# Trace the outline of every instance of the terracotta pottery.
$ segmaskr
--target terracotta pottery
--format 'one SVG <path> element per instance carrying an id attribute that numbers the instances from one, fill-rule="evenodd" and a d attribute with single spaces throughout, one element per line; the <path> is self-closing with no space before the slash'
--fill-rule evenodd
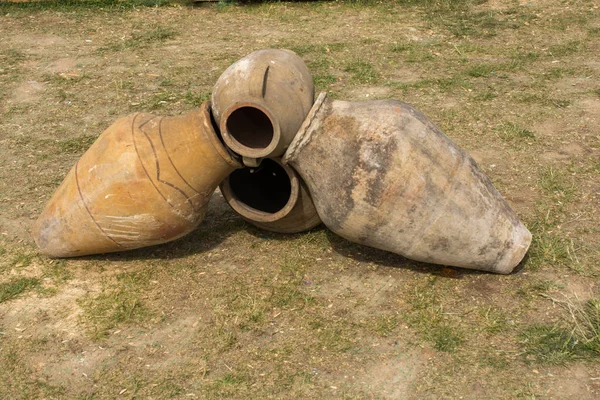
<path id="1" fill-rule="evenodd" d="M 235 152 L 243 156 L 246 165 L 257 166 L 260 158 L 281 156 L 293 138 L 313 104 L 314 98 L 314 87 L 311 74 L 301 58 L 290 50 L 267 49 L 254 52 L 231 65 L 218 79 L 213 89 L 212 98 L 212 108 L 214 117 L 220 127 L 225 143 Z"/>
<path id="2" fill-rule="evenodd" d="M 271 231 L 282 233 L 295 233 L 305 231 L 313 228 L 320 224 L 321 222 L 305 184 L 292 168 L 282 164 L 279 159 L 264 159 L 258 168 L 249 167 L 233 171 L 220 185 L 221 191 L 228 204 L 247 221 L 260 228 Z"/>
<path id="3" fill-rule="evenodd" d="M 204 217 L 208 201 L 219 183 L 234 170 L 242 166 L 227 151 L 220 141 L 212 125 L 209 104 L 205 102 L 199 110 L 177 117 L 162 117 L 141 113 L 122 118 L 109 127 L 77 162 L 53 196 L 34 225 L 33 236 L 42 253 L 52 257 L 68 257 L 126 250 L 158 244 L 176 239 L 195 229 Z"/>
<path id="4" fill-rule="evenodd" d="M 360 102 L 354 103 L 327 99 L 323 92 L 319 97 L 284 157 L 284 162 L 292 165 L 306 182 L 323 223 L 337 234 L 351 241 L 396 253 L 418 261 L 509 274 L 524 257 L 531 242 L 531 234 L 470 156 L 464 152 L 420 112 L 409 105 L 395 100 Z"/>

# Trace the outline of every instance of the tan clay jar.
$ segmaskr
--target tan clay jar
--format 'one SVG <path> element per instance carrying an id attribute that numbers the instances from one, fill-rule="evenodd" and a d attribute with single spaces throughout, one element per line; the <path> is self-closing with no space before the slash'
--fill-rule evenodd
<path id="1" fill-rule="evenodd" d="M 351 241 L 396 253 L 417 261 L 482 270 L 505 274 L 510 273 L 524 257 L 531 242 L 531 234 L 470 156 L 464 152 L 419 111 L 407 104 L 393 100 L 361 102 L 330 101 L 323 92 L 319 97 L 284 157 L 284 162 L 291 164 L 306 182 L 323 223 L 334 232 Z"/>
<path id="2" fill-rule="evenodd" d="M 318 226 L 321 222 L 305 184 L 293 169 L 287 165 L 283 165 L 279 159 L 264 159 L 258 168 L 249 167 L 233 171 L 220 185 L 221 191 L 229 206 L 247 221 L 262 229 L 280 233 L 296 233 L 308 230 Z"/>
<path id="3" fill-rule="evenodd" d="M 52 257 L 68 257 L 126 250 L 159 244 L 177 239 L 195 229 L 204 217 L 208 201 L 219 183 L 235 169 L 242 167 L 227 151 L 220 141 L 211 123 L 210 108 L 207 101 L 196 111 L 177 117 L 162 117 L 141 113 L 122 118 L 104 131 L 70 171 L 33 226 L 33 236 L 42 253 Z"/>
<path id="4" fill-rule="evenodd" d="M 212 98 L 212 109 L 215 120 L 220 127 L 224 141 L 229 148 L 244 157 L 244 163 L 249 166 L 257 166 L 260 158 L 281 156 L 293 138 L 313 104 L 314 98 L 314 87 L 311 74 L 301 58 L 290 50 L 266 49 L 254 52 L 231 65 L 218 79 L 213 89 Z"/>

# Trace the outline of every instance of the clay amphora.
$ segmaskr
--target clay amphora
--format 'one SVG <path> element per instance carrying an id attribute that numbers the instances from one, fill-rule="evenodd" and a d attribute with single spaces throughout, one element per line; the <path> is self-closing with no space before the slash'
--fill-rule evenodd
<path id="1" fill-rule="evenodd" d="M 295 233 L 312 229 L 321 223 L 320 219 L 305 184 L 294 170 L 289 166 L 283 165 L 279 159 L 264 159 L 258 168 L 248 167 L 234 171 L 220 185 L 221 191 L 228 204 L 241 216 L 247 221 L 260 228 L 271 231 L 282 233 Z"/>
<path id="2" fill-rule="evenodd" d="M 257 166 L 260 158 L 281 156 L 293 138 L 313 104 L 314 98 L 314 87 L 311 74 L 301 58 L 290 50 L 266 49 L 254 52 L 231 65 L 218 79 L 213 89 L 212 98 L 212 108 L 214 117 L 219 125 L 226 145 L 234 151 L 244 157 L 244 163 L 249 166 Z"/>
<path id="3" fill-rule="evenodd" d="M 195 229 L 204 217 L 208 201 L 219 183 L 234 170 L 242 166 L 226 150 L 215 133 L 211 121 L 209 103 L 204 103 L 199 110 L 177 117 L 160 117 L 143 113 L 134 114 L 118 120 L 103 133 L 72 168 L 45 208 L 33 227 L 33 236 L 42 253 L 52 257 L 68 257 L 126 250 L 158 244 L 176 239 Z"/>
<path id="4" fill-rule="evenodd" d="M 306 182 L 323 223 L 337 234 L 351 241 L 396 253 L 417 261 L 482 270 L 506 274 L 511 272 L 523 258 L 531 242 L 531 235 L 471 157 L 459 148 L 420 112 L 409 105 L 395 100 L 360 102 L 354 103 L 327 99 L 323 92 L 319 97 L 284 157 L 284 162 L 292 165 Z"/>

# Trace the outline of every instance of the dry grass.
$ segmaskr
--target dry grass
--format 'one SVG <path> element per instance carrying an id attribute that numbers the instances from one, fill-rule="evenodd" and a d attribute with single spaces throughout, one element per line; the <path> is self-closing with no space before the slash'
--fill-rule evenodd
<path id="1" fill-rule="evenodd" d="M 195 6 L 185 3 L 97 0 L 90 2 L 46 2 L 34 5 L 0 3 L 0 209 L 0 398 L 408 398 L 563 398 L 594 399 L 600 395 L 598 355 L 600 144 L 599 8 L 595 1 L 401 1 L 221 3 Z M 530 254 L 517 274 L 501 276 L 416 263 L 395 255 L 350 244 L 322 227 L 306 234 L 279 235 L 257 230 L 240 219 L 215 195 L 206 220 L 198 230 L 176 242 L 138 251 L 54 262 L 38 255 L 27 231 L 75 160 L 114 119 L 140 110 L 179 115 L 206 100 L 217 77 L 232 62 L 254 50 L 268 47 L 289 47 L 302 56 L 313 73 L 318 89 L 345 100 L 396 98 L 419 107 L 477 161 L 535 236 Z"/>

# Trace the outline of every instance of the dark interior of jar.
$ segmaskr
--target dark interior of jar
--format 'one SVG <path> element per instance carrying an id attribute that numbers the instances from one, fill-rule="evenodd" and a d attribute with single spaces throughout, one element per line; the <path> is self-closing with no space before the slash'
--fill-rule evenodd
<path id="1" fill-rule="evenodd" d="M 274 128 L 268 116 L 262 111 L 253 107 L 246 106 L 238 109 L 232 112 L 227 119 L 226 124 L 227 131 L 231 137 L 243 146 L 254 149 L 260 149 L 268 147 L 273 138 L 274 132 Z"/>
<path id="2" fill-rule="evenodd" d="M 291 193 L 291 181 L 284 168 L 274 161 L 266 158 L 257 168 L 246 168 L 235 170 L 229 177 L 229 184 L 234 195 L 239 201 L 254 209 L 268 213 L 275 213 L 283 209 L 290 199 Z"/>

